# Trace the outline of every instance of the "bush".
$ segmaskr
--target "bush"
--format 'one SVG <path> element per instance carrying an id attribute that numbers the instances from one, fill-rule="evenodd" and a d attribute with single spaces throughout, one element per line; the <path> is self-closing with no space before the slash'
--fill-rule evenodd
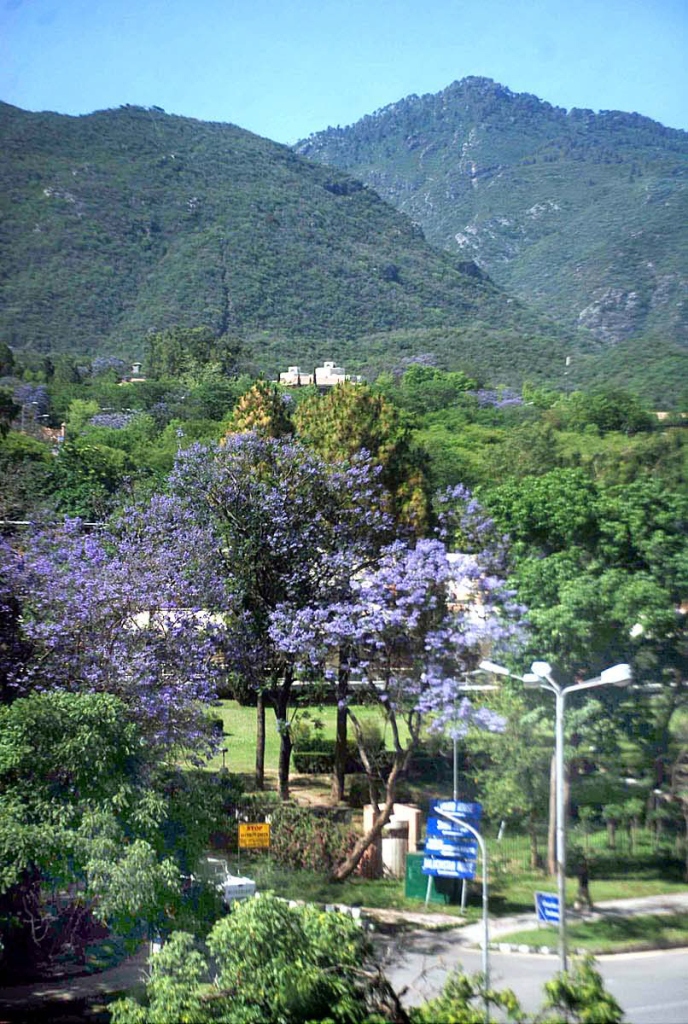
<path id="1" fill-rule="evenodd" d="M 339 824 L 331 811 L 315 815 L 312 810 L 283 802 L 271 813 L 271 852 L 276 861 L 288 867 L 296 869 L 302 868 L 317 871 L 330 871 L 336 863 L 343 859 L 353 846 L 356 836 L 352 830 Z"/>
<path id="2" fill-rule="evenodd" d="M 358 775 L 351 778 L 349 785 L 348 800 L 349 805 L 353 808 L 361 808 L 370 802 L 368 779 L 364 776 Z"/>
<path id="3" fill-rule="evenodd" d="M 295 771 L 305 774 L 320 774 L 331 773 L 334 768 L 334 753 L 335 741 L 323 741 L 324 749 L 303 751 L 299 750 L 293 752 L 293 763 Z"/>

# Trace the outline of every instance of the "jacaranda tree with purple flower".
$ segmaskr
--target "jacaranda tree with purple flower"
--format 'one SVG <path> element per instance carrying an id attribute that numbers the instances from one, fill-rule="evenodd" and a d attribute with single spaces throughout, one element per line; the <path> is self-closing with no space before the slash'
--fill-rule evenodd
<path id="1" fill-rule="evenodd" d="M 475 668 L 483 650 L 505 639 L 512 631 L 507 612 L 508 601 L 498 581 L 485 573 L 474 555 L 449 555 L 443 541 L 427 538 L 414 545 L 399 541 L 384 549 L 374 567 L 351 577 L 348 593 L 338 601 L 297 611 L 286 607 L 277 609 L 271 620 L 274 645 L 293 656 L 298 664 L 325 665 L 335 652 L 347 652 L 351 669 L 361 679 L 359 697 L 378 706 L 382 714 L 393 756 L 388 771 L 383 772 L 384 803 L 377 805 L 378 770 L 366 747 L 366 736 L 354 705 L 347 700 L 348 715 L 369 780 L 371 803 L 379 808 L 370 830 L 357 843 L 351 855 L 333 872 L 337 881 L 349 876 L 389 819 L 395 801 L 397 783 L 419 741 L 423 725 L 461 735 L 471 728 L 502 729 L 503 720 L 486 709 L 477 709 L 461 696 L 461 685 L 467 673 Z"/>
<path id="2" fill-rule="evenodd" d="M 23 538 L 21 550 L 3 545 L 0 558 L 7 607 L 21 610 L 15 647 L 23 653 L 3 666 L 4 690 L 7 701 L 34 691 L 58 689 L 74 692 L 111 693 L 119 698 L 148 738 L 166 756 L 179 749 L 196 748 L 206 735 L 204 708 L 214 695 L 219 666 L 216 658 L 224 624 L 207 615 L 200 600 L 207 587 L 190 568 L 194 566 L 193 553 L 203 538 L 193 524 L 178 516 L 165 544 L 159 543 L 161 512 L 153 504 L 154 513 L 134 510 L 111 531 L 86 531 L 79 521 L 67 521 L 63 526 Z M 188 558 L 181 558 L 185 546 L 189 552 Z"/>
<path id="3" fill-rule="evenodd" d="M 0 941 L 9 928 L 13 944 L 26 938 L 32 957 L 36 952 L 31 936 L 40 933 L 52 950 L 59 937 L 46 902 L 51 889 L 70 890 L 69 921 L 83 941 L 90 913 L 134 932 L 144 920 L 164 927 L 169 907 L 189 909 L 181 891 L 181 872 L 193 871 L 213 826 L 199 802 L 180 818 L 172 795 L 179 781 L 177 758 L 200 757 L 214 749 L 206 712 L 222 668 L 219 658 L 225 631 L 223 617 L 209 615 L 205 602 L 222 603 L 207 536 L 179 506 L 162 496 L 145 507 L 129 510 L 107 531 L 90 532 L 75 520 L 0 547 Z M 172 846 L 165 845 L 168 832 L 177 838 Z"/>
<path id="4" fill-rule="evenodd" d="M 329 465 L 319 456 L 296 442 L 249 433 L 228 435 L 220 446 L 193 446 L 180 454 L 169 484 L 169 502 L 205 533 L 212 550 L 210 564 L 227 589 L 218 602 L 207 594 L 205 607 L 224 613 L 227 628 L 225 651 L 226 667 L 241 678 L 257 693 L 258 705 L 257 782 L 262 786 L 263 770 L 264 703 L 273 706 L 280 735 L 279 786 L 282 797 L 287 798 L 292 743 L 289 728 L 298 652 L 276 643 L 271 628 L 277 608 L 289 619 L 333 603 L 347 589 L 350 578 L 373 563 L 389 521 L 382 512 L 378 474 L 363 455 L 346 464 Z"/>

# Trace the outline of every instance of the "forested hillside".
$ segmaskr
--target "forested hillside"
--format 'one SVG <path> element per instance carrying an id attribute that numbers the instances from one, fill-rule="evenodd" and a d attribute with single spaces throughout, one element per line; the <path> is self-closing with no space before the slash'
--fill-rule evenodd
<path id="1" fill-rule="evenodd" d="M 75 118 L 48 113 L 32 114 L 3 104 L 0 108 L 3 290 L 0 324 L 3 339 L 14 348 L 46 352 L 123 352 L 140 356 L 146 334 L 172 325 L 209 327 L 216 336 L 234 337 L 236 350 L 255 368 L 272 371 L 294 358 L 323 358 L 309 340 L 350 339 L 392 330 L 463 327 L 479 321 L 486 327 L 528 336 L 522 363 L 531 364 L 536 348 L 553 369 L 561 362 L 561 350 L 549 350 L 556 330 L 509 299 L 471 263 L 432 249 L 413 225 L 356 180 L 298 157 L 289 149 L 230 125 L 205 123 L 151 109 L 127 107 Z M 350 345 L 339 357 L 351 358 L 360 346 Z"/>
<path id="2" fill-rule="evenodd" d="M 437 95 L 410 96 L 344 128 L 329 128 L 296 145 L 299 154 L 355 174 L 422 226 L 428 239 L 452 252 L 475 260 L 494 280 L 523 300 L 560 317 L 567 325 L 584 327 L 607 345 L 641 335 L 657 337 L 685 347 L 688 343 L 688 188 L 688 135 L 635 114 L 574 109 L 567 112 L 529 94 L 516 94 L 489 79 L 472 77 L 454 83 Z"/>

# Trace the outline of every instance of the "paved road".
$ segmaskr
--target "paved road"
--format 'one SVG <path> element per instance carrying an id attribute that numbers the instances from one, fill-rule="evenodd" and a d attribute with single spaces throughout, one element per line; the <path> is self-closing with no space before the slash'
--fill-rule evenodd
<path id="1" fill-rule="evenodd" d="M 608 988 L 619 1002 L 631 1024 L 688 1024 L 688 949 L 599 956 L 596 962 Z M 414 933 L 401 939 L 403 948 L 392 946 L 386 973 L 397 990 L 407 989 L 403 999 L 406 1005 L 416 1005 L 437 994 L 449 972 L 459 965 L 470 974 L 482 970 L 482 952 L 468 949 L 451 933 L 428 934 Z M 497 987 L 512 988 L 526 1010 L 533 1012 L 540 1007 L 543 984 L 558 971 L 558 957 L 528 954 L 506 954 L 490 952 L 491 981 Z"/>
<path id="2" fill-rule="evenodd" d="M 630 1024 L 688 1024 L 688 949 L 599 956 L 598 967 L 609 989 L 623 1008 Z M 438 994 L 448 973 L 460 965 L 469 973 L 482 971 L 482 953 L 477 947 L 482 938 L 482 923 L 452 931 L 432 932 L 422 929 L 381 943 L 386 949 L 387 975 L 397 990 L 406 989 L 404 1000 L 408 1005 L 416 1005 Z M 526 1010 L 533 1012 L 540 1007 L 543 984 L 559 970 L 558 957 L 537 954 L 503 953 L 490 950 L 491 983 L 496 987 L 512 988 Z M 596 906 L 596 917 L 611 913 L 631 916 L 640 914 L 669 913 L 688 910 L 688 890 L 684 893 L 602 903 Z M 536 925 L 535 913 L 510 918 L 492 919 L 490 923 L 490 940 L 498 942 L 502 934 Z"/>

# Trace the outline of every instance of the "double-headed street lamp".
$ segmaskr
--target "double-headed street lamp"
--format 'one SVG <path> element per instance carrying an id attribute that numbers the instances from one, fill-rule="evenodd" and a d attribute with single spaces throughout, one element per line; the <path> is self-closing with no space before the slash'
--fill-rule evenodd
<path id="1" fill-rule="evenodd" d="M 565 699 L 568 694 L 588 689 L 609 685 L 624 687 L 632 681 L 632 670 L 629 664 L 617 664 L 601 672 L 599 676 L 563 687 L 554 680 L 550 664 L 543 661 L 533 662 L 530 673 L 520 677 L 506 668 L 489 661 L 482 661 L 479 667 L 484 671 L 520 679 L 526 687 L 546 690 L 555 694 L 555 773 L 556 795 L 556 860 L 559 906 L 559 950 L 561 971 L 567 971 L 566 898 L 565 886 L 566 878 L 566 826 L 564 792 L 564 721 Z"/>

